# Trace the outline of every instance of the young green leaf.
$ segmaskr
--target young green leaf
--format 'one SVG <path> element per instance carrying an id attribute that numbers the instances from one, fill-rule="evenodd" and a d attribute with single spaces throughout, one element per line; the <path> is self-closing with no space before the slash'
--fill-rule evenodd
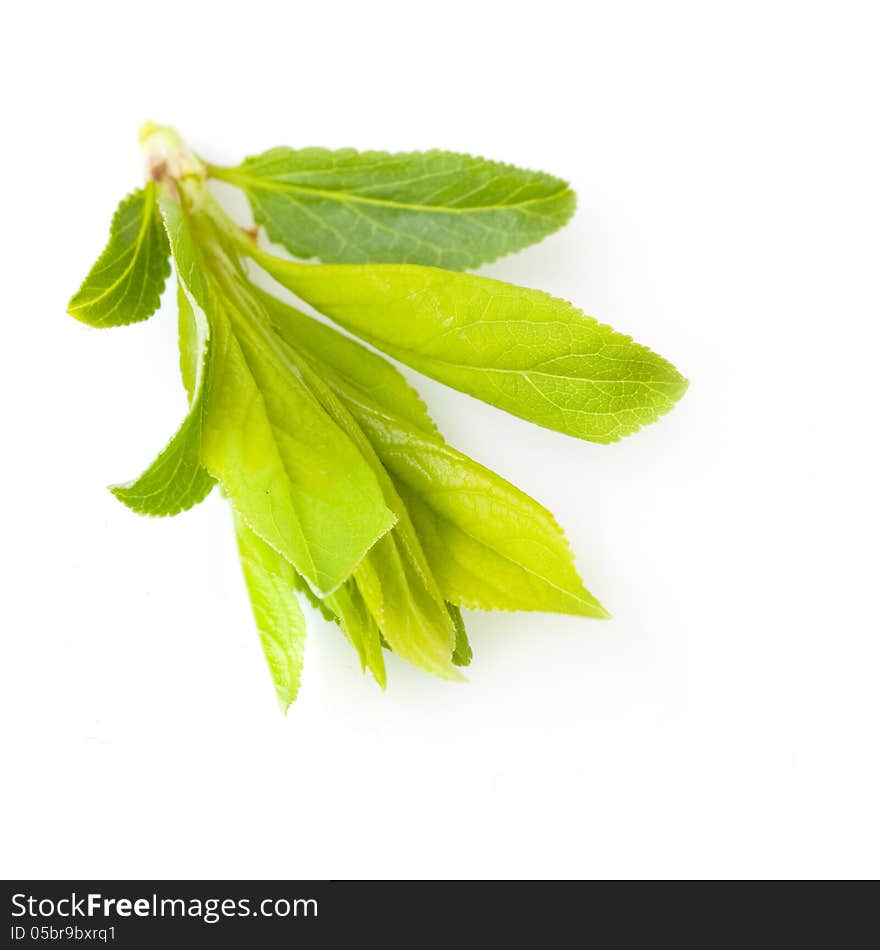
<path id="1" fill-rule="evenodd" d="M 240 559 L 261 643 L 271 674 L 281 709 L 284 713 L 297 696 L 303 663 L 306 625 L 296 594 L 296 572 L 289 563 L 254 533 L 240 515 L 233 513 Z"/>
<path id="2" fill-rule="evenodd" d="M 551 514 L 518 488 L 435 437 L 422 433 L 368 405 L 365 401 L 351 398 L 349 406 L 393 479 L 414 524 L 433 573 L 447 601 L 469 608 L 562 612 L 602 618 L 609 615 L 581 583 L 565 538 Z"/>
<path id="3" fill-rule="evenodd" d="M 452 657 L 452 662 L 457 666 L 466 666 L 470 665 L 473 655 L 460 609 L 455 604 L 447 603 L 448 612 L 452 618 L 455 629 L 455 646 Z"/>
<path id="4" fill-rule="evenodd" d="M 166 196 L 160 200 L 180 278 L 192 304 L 207 316 L 211 340 L 211 378 L 201 436 L 201 463 L 222 484 L 233 505 L 263 540 L 288 560 L 320 594 L 330 593 L 346 579 L 373 543 L 395 523 L 372 469 L 342 430 L 328 415 L 303 383 L 298 368 L 290 361 L 251 287 L 222 246 L 174 199 Z"/>
<path id="5" fill-rule="evenodd" d="M 388 388 L 381 391 L 385 404 L 380 404 L 369 392 L 336 374 L 333 357 L 343 348 L 360 346 L 276 299 L 267 308 L 277 332 L 291 344 L 305 348 L 320 365 L 319 375 L 343 402 L 388 473 L 393 477 L 396 493 L 402 499 L 407 518 L 415 527 L 419 542 L 443 596 L 451 603 L 471 608 L 562 612 L 601 618 L 609 616 L 596 599 L 584 588 L 573 562 L 571 551 L 553 516 L 529 496 L 494 473 L 447 445 L 439 435 L 398 416 L 394 409 L 401 400 L 387 401 Z M 327 339 L 332 333 L 341 338 L 334 347 Z M 398 395 L 407 391 L 397 386 Z"/>
<path id="6" fill-rule="evenodd" d="M 357 589 L 379 632 L 399 656 L 427 671 L 448 679 L 461 679 L 450 660 L 455 644 L 455 629 L 440 589 L 435 581 L 408 513 L 392 481 L 357 422 L 325 378 L 326 366 L 313 367 L 303 349 L 290 340 L 286 347 L 301 369 L 305 381 L 329 414 L 348 435 L 373 470 L 382 489 L 386 504 L 397 518 L 393 529 L 379 538 L 356 568 L 353 576 Z"/>
<path id="7" fill-rule="evenodd" d="M 375 620 L 365 602 L 355 580 L 348 581 L 325 599 L 324 603 L 331 612 L 337 624 L 354 647 L 360 659 L 362 670 L 369 669 L 376 681 L 383 690 L 386 686 L 386 671 L 382 647 L 382 636 Z"/>
<path id="8" fill-rule="evenodd" d="M 310 265 L 283 261 L 258 250 L 252 255 L 281 284 L 350 331 L 395 358 L 444 383 L 539 425 L 590 441 L 609 443 L 631 434 L 671 409 L 687 388 L 687 382 L 668 361 L 576 309 L 573 305 L 544 293 L 477 276 L 412 265 Z"/>
<path id="9" fill-rule="evenodd" d="M 297 573 L 295 575 L 295 585 L 297 590 L 304 595 L 310 604 L 320 612 L 323 618 L 329 622 L 339 623 L 339 617 L 330 608 L 328 604 L 328 598 L 321 598 L 316 595 L 314 591 L 305 579 Z"/>
<path id="10" fill-rule="evenodd" d="M 126 325 L 147 319 L 158 309 L 161 294 L 170 271 L 168 242 L 157 211 L 155 183 L 151 182 L 126 197 L 120 204 L 112 221 L 109 243 L 68 305 L 68 313 L 83 322 L 98 328 Z"/>
<path id="11" fill-rule="evenodd" d="M 316 359 L 321 379 L 325 379 L 330 366 L 335 375 L 379 404 L 427 432 L 436 434 L 436 429 L 420 397 L 393 366 L 355 341 L 290 307 L 264 291 L 259 291 L 259 296 L 275 327 L 293 343 Z M 374 593 L 376 573 L 388 570 L 387 562 L 397 565 L 395 588 L 399 591 L 406 589 L 399 576 L 408 574 L 404 563 L 411 557 L 404 546 L 403 556 L 396 542 L 385 549 L 380 545 L 367 556 L 365 565 L 355 571 L 355 576 L 330 597 L 318 599 L 307 589 L 306 593 L 327 619 L 336 621 L 359 653 L 362 663 L 370 668 L 384 689 L 384 664 L 379 668 L 382 653 L 376 654 L 376 645 L 384 640 L 357 584 L 365 586 L 372 603 L 376 605 L 382 595 Z M 436 617 L 440 598 L 434 587 L 424 591 L 425 582 L 415 581 L 416 596 L 405 596 L 403 608 L 382 609 L 383 614 L 406 612 L 421 600 L 427 600 L 427 609 L 421 611 L 421 617 Z M 452 660 L 455 665 L 464 665 L 470 651 L 460 613 L 454 605 L 446 604 L 448 612 L 453 619 L 455 642 Z M 392 533 L 403 534 L 415 552 L 416 576 L 430 572 L 417 539 L 400 519 Z M 319 382 L 314 385 L 332 408 L 351 427 L 356 439 L 363 439 L 348 415 Z M 389 481 L 384 481 L 390 507 L 400 506 L 401 502 Z M 440 623 L 440 638 L 444 652 L 449 629 Z M 366 443 L 360 442 L 365 455 L 373 459 L 373 453 Z M 387 566 L 368 570 L 367 564 L 385 561 Z M 384 472 L 376 459 L 381 476 L 380 480 L 385 480 Z"/>
<path id="12" fill-rule="evenodd" d="M 183 292 L 178 295 L 182 299 L 179 312 L 179 333 L 181 357 L 181 371 L 190 401 L 189 413 L 167 446 L 147 470 L 135 481 L 110 488 L 114 495 L 134 511 L 149 515 L 174 515 L 195 505 L 207 496 L 216 482 L 201 464 L 202 437 L 206 420 L 207 406 L 206 394 L 212 369 L 211 358 L 211 344 L 206 318 L 192 310 Z"/>
<path id="13" fill-rule="evenodd" d="M 401 502 L 398 512 L 400 519 L 394 530 L 380 539 L 357 568 L 354 575 L 358 590 L 383 637 L 397 655 L 425 671 L 450 680 L 462 680 L 451 660 L 456 638 L 452 619 L 446 610 L 444 599 L 426 561 L 413 526 Z"/>
<path id="14" fill-rule="evenodd" d="M 178 279 L 177 286 L 179 363 L 182 381 L 190 404 L 193 400 L 196 392 L 196 385 L 204 358 L 205 349 L 204 342 L 208 335 L 207 321 L 203 314 L 197 314 L 190 303 L 182 283 Z"/>
<path id="15" fill-rule="evenodd" d="M 289 342 L 295 342 L 332 369 L 336 376 L 390 413 L 426 432 L 440 435 L 419 394 L 396 368 L 380 355 L 369 350 L 357 341 L 310 317 L 260 288 L 258 295 L 277 332 Z"/>
<path id="16" fill-rule="evenodd" d="M 338 626 L 357 652 L 363 670 L 369 668 L 378 684 L 384 689 L 386 685 L 386 673 L 382 651 L 382 637 L 359 592 L 355 581 L 351 578 L 331 594 L 320 599 L 305 580 L 299 574 L 295 574 L 294 585 L 320 613 L 324 619 Z"/>
<path id="17" fill-rule="evenodd" d="M 248 197 L 257 223 L 264 225 L 271 240 L 284 244 L 293 255 L 334 263 L 405 262 L 432 265 L 456 270 L 473 268 L 541 240 L 565 224 L 575 210 L 575 195 L 566 182 L 549 175 L 463 154 L 440 151 L 395 153 L 309 148 L 297 150 L 280 147 L 249 158 L 234 168 L 210 167 L 210 174 L 240 187 Z"/>

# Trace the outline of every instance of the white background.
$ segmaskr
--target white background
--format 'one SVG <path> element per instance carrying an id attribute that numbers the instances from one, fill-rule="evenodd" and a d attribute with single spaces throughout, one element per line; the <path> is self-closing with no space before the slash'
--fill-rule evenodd
<path id="1" fill-rule="evenodd" d="M 354 3 L 150 3 L 15 4 L 2 27 L 2 246 L 3 575 L 0 713 L 4 734 L 2 874 L 17 877 L 876 876 L 880 871 L 877 370 L 880 341 L 880 166 L 876 3 Z M 175 520 L 138 519 L 104 489 L 139 472 L 177 426 L 186 402 L 177 375 L 172 300 L 146 325 L 94 332 L 65 316 L 66 302 L 103 246 L 115 203 L 142 178 L 136 131 L 144 119 L 174 124 L 198 152 L 224 163 L 277 144 L 463 150 L 553 172 L 572 181 L 581 201 L 573 223 L 540 245 L 485 269 L 487 273 L 558 294 L 670 357 L 693 382 L 684 402 L 660 423 L 616 446 L 599 447 L 536 428 L 421 378 L 416 380 L 449 440 L 546 502 L 566 527 L 586 582 L 615 615 L 609 623 L 536 615 L 469 615 L 475 658 L 468 685 L 446 685 L 392 660 L 386 694 L 365 678 L 338 632 L 311 615 L 303 689 L 288 718 L 279 715 L 249 614 L 227 513 L 219 496 Z"/>

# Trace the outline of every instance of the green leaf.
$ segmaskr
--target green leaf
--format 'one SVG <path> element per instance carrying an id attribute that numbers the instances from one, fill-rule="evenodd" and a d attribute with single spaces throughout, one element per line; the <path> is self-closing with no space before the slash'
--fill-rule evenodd
<path id="1" fill-rule="evenodd" d="M 287 340 L 302 346 L 332 368 L 339 378 L 389 412 L 417 427 L 431 433 L 437 433 L 437 429 L 421 397 L 397 369 L 381 356 L 369 350 L 357 341 L 306 315 L 263 290 L 258 290 L 259 297 L 269 315 L 276 330 Z"/>
<path id="2" fill-rule="evenodd" d="M 261 291 L 260 296 L 275 328 L 290 347 L 292 359 L 308 355 L 319 368 L 308 376 L 310 386 L 331 414 L 347 432 L 373 466 L 385 493 L 386 503 L 399 519 L 393 530 L 378 542 L 355 571 L 354 578 L 341 589 L 357 606 L 341 612 L 334 596 L 322 601 L 338 614 L 336 618 L 380 683 L 384 687 L 384 665 L 380 675 L 370 662 L 367 646 L 376 649 L 383 637 L 395 645 L 395 651 L 417 665 L 449 678 L 451 674 L 448 659 L 456 641 L 456 627 L 449 625 L 450 612 L 444 612 L 442 595 L 435 582 L 403 503 L 366 437 L 338 397 L 326 387 L 327 373 L 391 411 L 400 413 L 412 425 L 436 434 L 436 430 L 421 399 L 396 369 L 363 346 Z M 380 649 L 372 654 L 377 664 L 382 658 Z"/>
<path id="3" fill-rule="evenodd" d="M 401 503 L 397 510 L 399 522 L 393 531 L 379 540 L 357 568 L 354 575 L 357 587 L 379 630 L 394 653 L 421 669 L 449 680 L 462 680 L 451 661 L 455 646 L 455 630 L 445 606 L 443 596 L 431 572 L 405 508 Z"/>
<path id="4" fill-rule="evenodd" d="M 391 478 L 406 516 L 396 507 L 400 523 L 413 524 L 431 572 L 446 600 L 468 608 L 563 612 L 599 618 L 608 617 L 607 612 L 583 586 L 564 535 L 552 515 L 536 501 L 498 475 L 447 445 L 437 433 L 425 430 L 396 415 L 387 398 L 383 405 L 336 373 L 332 358 L 337 349 L 325 343 L 326 335 L 336 333 L 276 299 L 271 311 L 275 328 L 290 344 L 305 347 L 320 366 L 318 374 L 343 402 Z M 354 341 L 346 340 L 346 346 L 358 347 Z"/>
<path id="5" fill-rule="evenodd" d="M 277 148 L 247 159 L 235 168 L 210 168 L 212 174 L 241 188 L 249 198 L 257 223 L 264 225 L 270 238 L 285 245 L 295 256 L 337 263 L 402 262 L 457 269 L 470 269 L 541 240 L 565 224 L 575 210 L 576 198 L 566 182 L 549 175 L 467 155 L 441 151 L 396 153 L 343 150 Z"/>
<path id="6" fill-rule="evenodd" d="M 450 615 L 452 617 L 455 629 L 455 646 L 452 657 L 452 662 L 457 666 L 467 666 L 471 663 L 473 654 L 468 639 L 464 622 L 459 608 L 453 604 L 447 603 L 447 608 Z"/>
<path id="7" fill-rule="evenodd" d="M 359 655 L 362 669 L 369 669 L 382 689 L 386 688 L 386 671 L 382 649 L 382 637 L 376 622 L 362 596 L 356 581 L 350 579 L 324 601 L 333 613 L 335 620 Z"/>
<path id="8" fill-rule="evenodd" d="M 235 527 L 241 564 L 264 654 L 267 661 L 281 709 L 284 713 L 296 698 L 300 685 L 306 630 L 305 620 L 297 599 L 296 588 L 296 572 L 290 564 L 254 533 L 240 515 L 234 513 Z"/>
<path id="9" fill-rule="evenodd" d="M 193 311 L 184 294 L 180 293 L 179 330 L 182 374 L 190 401 L 190 410 L 180 427 L 167 446 L 147 470 L 134 481 L 111 487 L 112 494 L 138 514 L 161 516 L 174 515 L 199 503 L 210 493 L 215 481 L 201 464 L 202 437 L 206 420 L 207 406 L 206 392 L 210 384 L 211 370 L 211 344 L 207 323 L 203 314 Z"/>
<path id="10" fill-rule="evenodd" d="M 550 513 L 521 490 L 437 438 L 413 428 L 350 394 L 347 404 L 390 474 L 415 526 L 432 571 L 447 601 L 469 608 L 563 612 L 601 618 L 609 615 L 584 587 L 573 563 L 571 551 L 558 524 Z"/>
<path id="11" fill-rule="evenodd" d="M 109 243 L 68 305 L 68 312 L 82 322 L 100 328 L 125 325 L 144 320 L 151 316 L 159 306 L 161 294 L 170 271 L 168 242 L 156 208 L 156 185 L 152 181 L 120 202 L 112 222 Z"/>
<path id="12" fill-rule="evenodd" d="M 200 366 L 204 358 L 203 338 L 208 335 L 199 331 L 206 322 L 203 316 L 201 320 L 190 304 L 182 283 L 178 280 L 177 287 L 179 362 L 182 381 L 191 404 L 193 400 Z"/>
<path id="13" fill-rule="evenodd" d="M 351 438 L 364 459 L 374 470 L 388 507 L 397 519 L 393 529 L 378 539 L 355 569 L 353 576 L 357 589 L 379 632 L 399 656 L 427 671 L 448 679 L 462 679 L 451 662 L 455 641 L 455 630 L 441 591 L 434 579 L 407 511 L 392 481 L 357 422 L 325 378 L 325 366 L 316 360 L 317 370 L 295 338 L 283 343 L 301 368 L 304 379 L 326 410 Z M 381 658 L 381 642 L 378 638 L 371 642 L 377 658 Z M 327 604 L 338 614 L 332 602 Z"/>
<path id="14" fill-rule="evenodd" d="M 324 619 L 330 622 L 339 623 L 339 618 L 329 607 L 326 598 L 321 598 L 316 595 L 305 579 L 297 573 L 295 579 L 295 583 L 297 590 L 305 596 L 311 605 L 319 611 Z"/>
<path id="15" fill-rule="evenodd" d="M 360 659 L 362 670 L 369 668 L 378 684 L 384 689 L 386 685 L 386 671 L 381 650 L 382 637 L 358 590 L 356 582 L 352 579 L 348 580 L 333 593 L 323 598 L 317 597 L 305 580 L 297 574 L 295 580 L 296 587 L 322 615 L 324 619 L 337 625 L 355 649 Z"/>
<path id="16" fill-rule="evenodd" d="M 379 349 L 435 379 L 532 422 L 591 442 L 610 443 L 634 432 L 671 409 L 687 388 L 687 382 L 668 361 L 579 311 L 569 303 L 541 292 L 482 277 L 411 265 L 319 266 L 283 261 L 257 250 L 252 254 L 276 280 L 323 313 Z"/>
<path id="17" fill-rule="evenodd" d="M 328 415 L 303 382 L 298 368 L 288 357 L 261 304 L 237 264 L 195 214 L 186 213 L 175 199 L 165 196 L 161 202 L 180 279 L 193 306 L 207 315 L 212 347 L 211 378 L 202 433 L 201 463 L 223 486 L 232 503 L 259 537 L 287 559 L 320 595 L 332 592 L 348 577 L 375 541 L 392 527 L 395 517 L 385 504 L 376 476 L 350 439 Z"/>

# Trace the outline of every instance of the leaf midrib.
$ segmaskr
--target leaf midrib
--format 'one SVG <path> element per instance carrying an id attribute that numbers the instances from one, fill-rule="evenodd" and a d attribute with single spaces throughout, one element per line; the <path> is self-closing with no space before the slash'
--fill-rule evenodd
<path id="1" fill-rule="evenodd" d="M 676 380 L 660 379 L 596 379 L 588 377 L 555 374 L 540 370 L 493 367 L 476 364 L 462 363 L 422 354 L 417 351 L 401 348 L 375 338 L 365 335 L 364 338 L 375 346 L 394 355 L 393 349 L 401 353 L 414 354 L 415 359 L 440 364 L 454 368 L 496 374 L 518 375 L 527 378 L 532 376 L 558 380 L 596 384 L 610 383 L 614 384 L 627 383 L 635 383 L 648 386 L 661 385 L 673 385 L 681 382 Z"/>
<path id="2" fill-rule="evenodd" d="M 255 190 L 273 191 L 282 193 L 290 191 L 322 197 L 342 203 L 363 204 L 392 208 L 391 209 L 426 213 L 462 215 L 505 210 L 518 210 L 530 205 L 543 203 L 554 199 L 571 191 L 568 184 L 551 194 L 510 204 L 477 205 L 460 207 L 430 205 L 361 196 L 349 192 L 315 188 L 307 186 L 279 182 L 231 169 L 212 166 L 209 170 L 211 175 L 219 179 L 247 188 L 242 182 L 250 182 Z"/>

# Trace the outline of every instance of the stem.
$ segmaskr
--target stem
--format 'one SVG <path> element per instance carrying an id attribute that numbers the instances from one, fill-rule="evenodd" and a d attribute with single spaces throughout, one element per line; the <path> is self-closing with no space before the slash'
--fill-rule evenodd
<path id="1" fill-rule="evenodd" d="M 222 208 L 207 187 L 208 176 L 224 178 L 230 170 L 204 163 L 189 149 L 175 129 L 148 122 L 140 128 L 139 135 L 142 150 L 145 156 L 147 178 L 160 184 L 169 196 L 187 206 L 187 211 L 197 218 L 209 219 L 228 251 L 230 244 L 239 253 L 252 259 L 268 269 L 277 259 L 259 248 L 254 234 L 236 224 Z"/>
<path id="2" fill-rule="evenodd" d="M 176 195 L 176 186 L 188 180 L 205 181 L 207 177 L 207 168 L 185 144 L 177 132 L 169 126 L 159 126 L 147 121 L 139 131 L 139 139 L 145 158 L 147 178 L 163 184 L 171 194 Z"/>
<path id="3" fill-rule="evenodd" d="M 220 296 L 231 305 L 223 308 L 227 317 L 235 324 L 237 332 L 250 338 L 251 342 L 271 354 L 271 358 L 289 372 L 300 373 L 281 346 L 280 339 L 273 333 L 269 319 L 255 297 L 242 259 L 245 255 L 256 258 L 260 252 L 254 239 L 246 234 L 221 207 L 207 186 L 207 168 L 187 147 L 175 130 L 147 123 L 140 131 L 141 144 L 146 158 L 148 176 L 162 186 L 170 198 L 180 204 L 199 255 L 205 278 L 220 290 Z"/>

